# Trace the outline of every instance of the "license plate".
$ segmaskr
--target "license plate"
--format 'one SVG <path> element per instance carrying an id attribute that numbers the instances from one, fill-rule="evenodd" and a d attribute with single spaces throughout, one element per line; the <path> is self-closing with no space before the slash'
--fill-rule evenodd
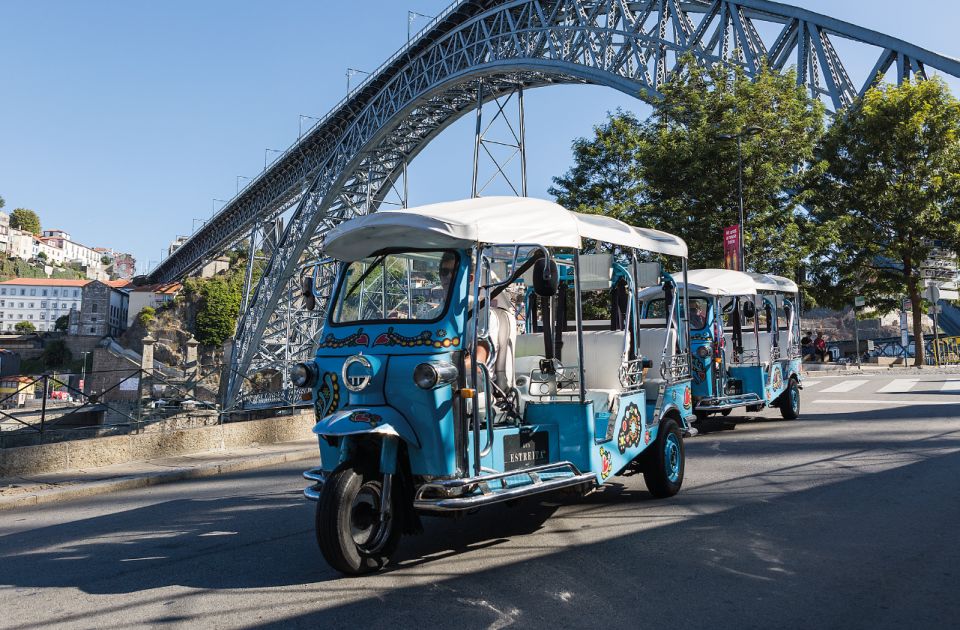
<path id="1" fill-rule="evenodd" d="M 549 464 L 549 432 L 542 431 L 528 434 L 519 434 L 507 435 L 503 437 L 504 457 L 504 471 L 516 470 L 545 464 Z"/>

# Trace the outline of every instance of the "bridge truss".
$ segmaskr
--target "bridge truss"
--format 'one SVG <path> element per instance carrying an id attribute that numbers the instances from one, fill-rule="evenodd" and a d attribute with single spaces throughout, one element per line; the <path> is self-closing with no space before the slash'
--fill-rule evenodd
<path id="1" fill-rule="evenodd" d="M 225 250 L 247 240 L 250 254 L 244 307 L 233 347 L 226 405 L 231 406 L 250 390 L 250 375 L 272 369 L 285 374 L 288 363 L 310 356 L 324 310 L 306 311 L 299 293 L 302 276 L 323 260 L 322 236 L 340 221 L 377 210 L 403 182 L 407 164 L 437 135 L 459 118 L 490 101 L 514 92 L 555 84 L 583 83 L 607 86 L 629 94 L 654 96 L 678 69 L 678 59 L 689 52 L 700 64 L 733 63 L 754 75 L 764 63 L 778 70 L 795 67 L 798 81 L 835 110 L 850 104 L 881 76 L 901 81 L 936 71 L 960 77 L 960 62 L 885 35 L 791 6 L 765 0 L 460 0 L 452 5 L 356 88 L 150 275 L 153 282 L 168 281 L 185 276 Z M 858 80 L 852 79 L 839 51 L 852 44 L 865 46 L 877 53 L 873 69 Z M 330 264 L 319 265 L 317 287 L 329 294 L 332 273 Z M 288 404 L 300 394 L 285 385 Z M 281 232 L 277 227 L 279 217 L 289 217 Z"/>

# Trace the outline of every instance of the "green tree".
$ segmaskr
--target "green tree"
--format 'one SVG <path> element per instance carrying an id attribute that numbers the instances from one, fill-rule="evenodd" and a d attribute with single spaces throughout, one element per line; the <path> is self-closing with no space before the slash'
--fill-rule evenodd
<path id="1" fill-rule="evenodd" d="M 26 334 L 31 333 L 36 331 L 36 328 L 34 324 L 28 321 L 20 321 L 14 325 L 14 330 L 22 334 Z"/>
<path id="2" fill-rule="evenodd" d="M 200 302 L 195 322 L 195 336 L 202 345 L 219 345 L 234 334 L 242 295 L 242 274 L 238 273 L 230 277 L 217 277 L 211 278 L 202 283 L 199 288 Z"/>
<path id="3" fill-rule="evenodd" d="M 56 339 L 46 344 L 41 356 L 45 369 L 52 369 L 64 366 L 72 360 L 72 353 L 63 340 Z"/>
<path id="4" fill-rule="evenodd" d="M 54 327 L 54 331 L 59 332 L 65 332 L 68 330 L 69 320 L 69 315 L 63 315 L 56 319 Z"/>
<path id="5" fill-rule="evenodd" d="M 36 234 L 40 234 L 41 230 L 41 225 L 39 217 L 33 210 L 22 208 L 17 208 L 11 213 L 10 220 L 10 227 L 22 230 Z"/>
<path id="6" fill-rule="evenodd" d="M 825 249 L 815 268 L 822 300 L 837 305 L 850 303 L 856 294 L 863 294 L 869 306 L 886 313 L 896 308 L 904 293 L 911 299 L 916 347 L 915 366 L 924 362 L 922 341 L 923 285 L 919 270 L 938 240 L 941 247 L 955 251 L 960 250 L 960 104 L 941 80 L 933 79 L 893 86 L 885 85 L 870 89 L 863 98 L 838 114 L 816 153 L 820 163 L 813 189 L 812 219 Z"/>
<path id="7" fill-rule="evenodd" d="M 156 319 L 156 311 L 154 307 L 147 306 L 142 308 L 140 312 L 137 316 L 137 319 L 141 326 L 146 327 Z"/>
<path id="8" fill-rule="evenodd" d="M 48 257 L 46 253 L 41 251 L 37 254 L 37 258 L 42 261 L 47 261 Z"/>
<path id="9" fill-rule="evenodd" d="M 5 205 L 5 201 L 3 197 L 1 195 L 0 198 L 0 209 L 2 209 Z"/>
<path id="10" fill-rule="evenodd" d="M 741 68 L 719 65 L 706 69 L 686 58 L 683 69 L 662 89 L 663 99 L 651 101 L 654 110 L 649 120 L 641 123 L 633 115 L 619 112 L 595 129 L 594 138 L 573 143 L 575 165 L 549 189 L 562 205 L 577 210 L 611 215 L 636 225 L 658 228 L 682 236 L 690 246 L 690 267 L 720 267 L 723 262 L 722 228 L 739 222 L 738 143 L 720 138 L 755 126 L 762 131 L 742 139 L 744 203 L 746 210 L 745 248 L 748 268 L 792 276 L 804 255 L 801 239 L 803 193 L 799 168 L 811 160 L 816 143 L 823 130 L 823 107 L 796 84 L 796 76 L 763 69 L 751 80 Z"/>

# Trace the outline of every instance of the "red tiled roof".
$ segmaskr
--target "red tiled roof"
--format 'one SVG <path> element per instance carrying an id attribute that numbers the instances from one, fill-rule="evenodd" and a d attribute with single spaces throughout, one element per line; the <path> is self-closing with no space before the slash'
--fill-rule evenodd
<path id="1" fill-rule="evenodd" d="M 83 287 L 92 280 L 77 280 L 65 279 L 43 278 L 16 278 L 0 282 L 0 285 L 23 285 L 46 286 L 69 287 Z"/>
<path id="2" fill-rule="evenodd" d="M 149 292 L 163 294 L 171 294 L 179 292 L 183 286 L 178 282 L 172 282 L 170 283 L 165 283 L 139 286 L 131 288 L 131 292 Z"/>
<path id="3" fill-rule="evenodd" d="M 128 286 L 132 285 L 132 281 L 128 279 L 120 279 L 116 280 L 101 281 L 111 287 L 119 289 L 123 288 L 127 288 Z"/>

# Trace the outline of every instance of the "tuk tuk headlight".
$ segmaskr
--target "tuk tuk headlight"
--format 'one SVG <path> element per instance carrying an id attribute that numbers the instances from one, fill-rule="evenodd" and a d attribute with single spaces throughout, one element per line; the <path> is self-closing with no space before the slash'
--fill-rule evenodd
<path id="1" fill-rule="evenodd" d="M 712 345 L 708 343 L 697 348 L 696 355 L 702 359 L 709 357 L 712 353 Z"/>
<path id="2" fill-rule="evenodd" d="M 458 374 L 456 367 L 450 363 L 442 362 L 434 363 L 421 363 L 414 369 L 413 376 L 414 383 L 419 387 L 423 389 L 431 389 L 437 387 L 438 385 L 452 383 L 456 381 Z"/>
<path id="3" fill-rule="evenodd" d="M 298 363 L 293 365 L 290 370 L 290 376 L 292 384 L 297 387 L 311 387 L 315 384 L 317 377 L 317 370 L 315 364 L 311 363 Z"/>

